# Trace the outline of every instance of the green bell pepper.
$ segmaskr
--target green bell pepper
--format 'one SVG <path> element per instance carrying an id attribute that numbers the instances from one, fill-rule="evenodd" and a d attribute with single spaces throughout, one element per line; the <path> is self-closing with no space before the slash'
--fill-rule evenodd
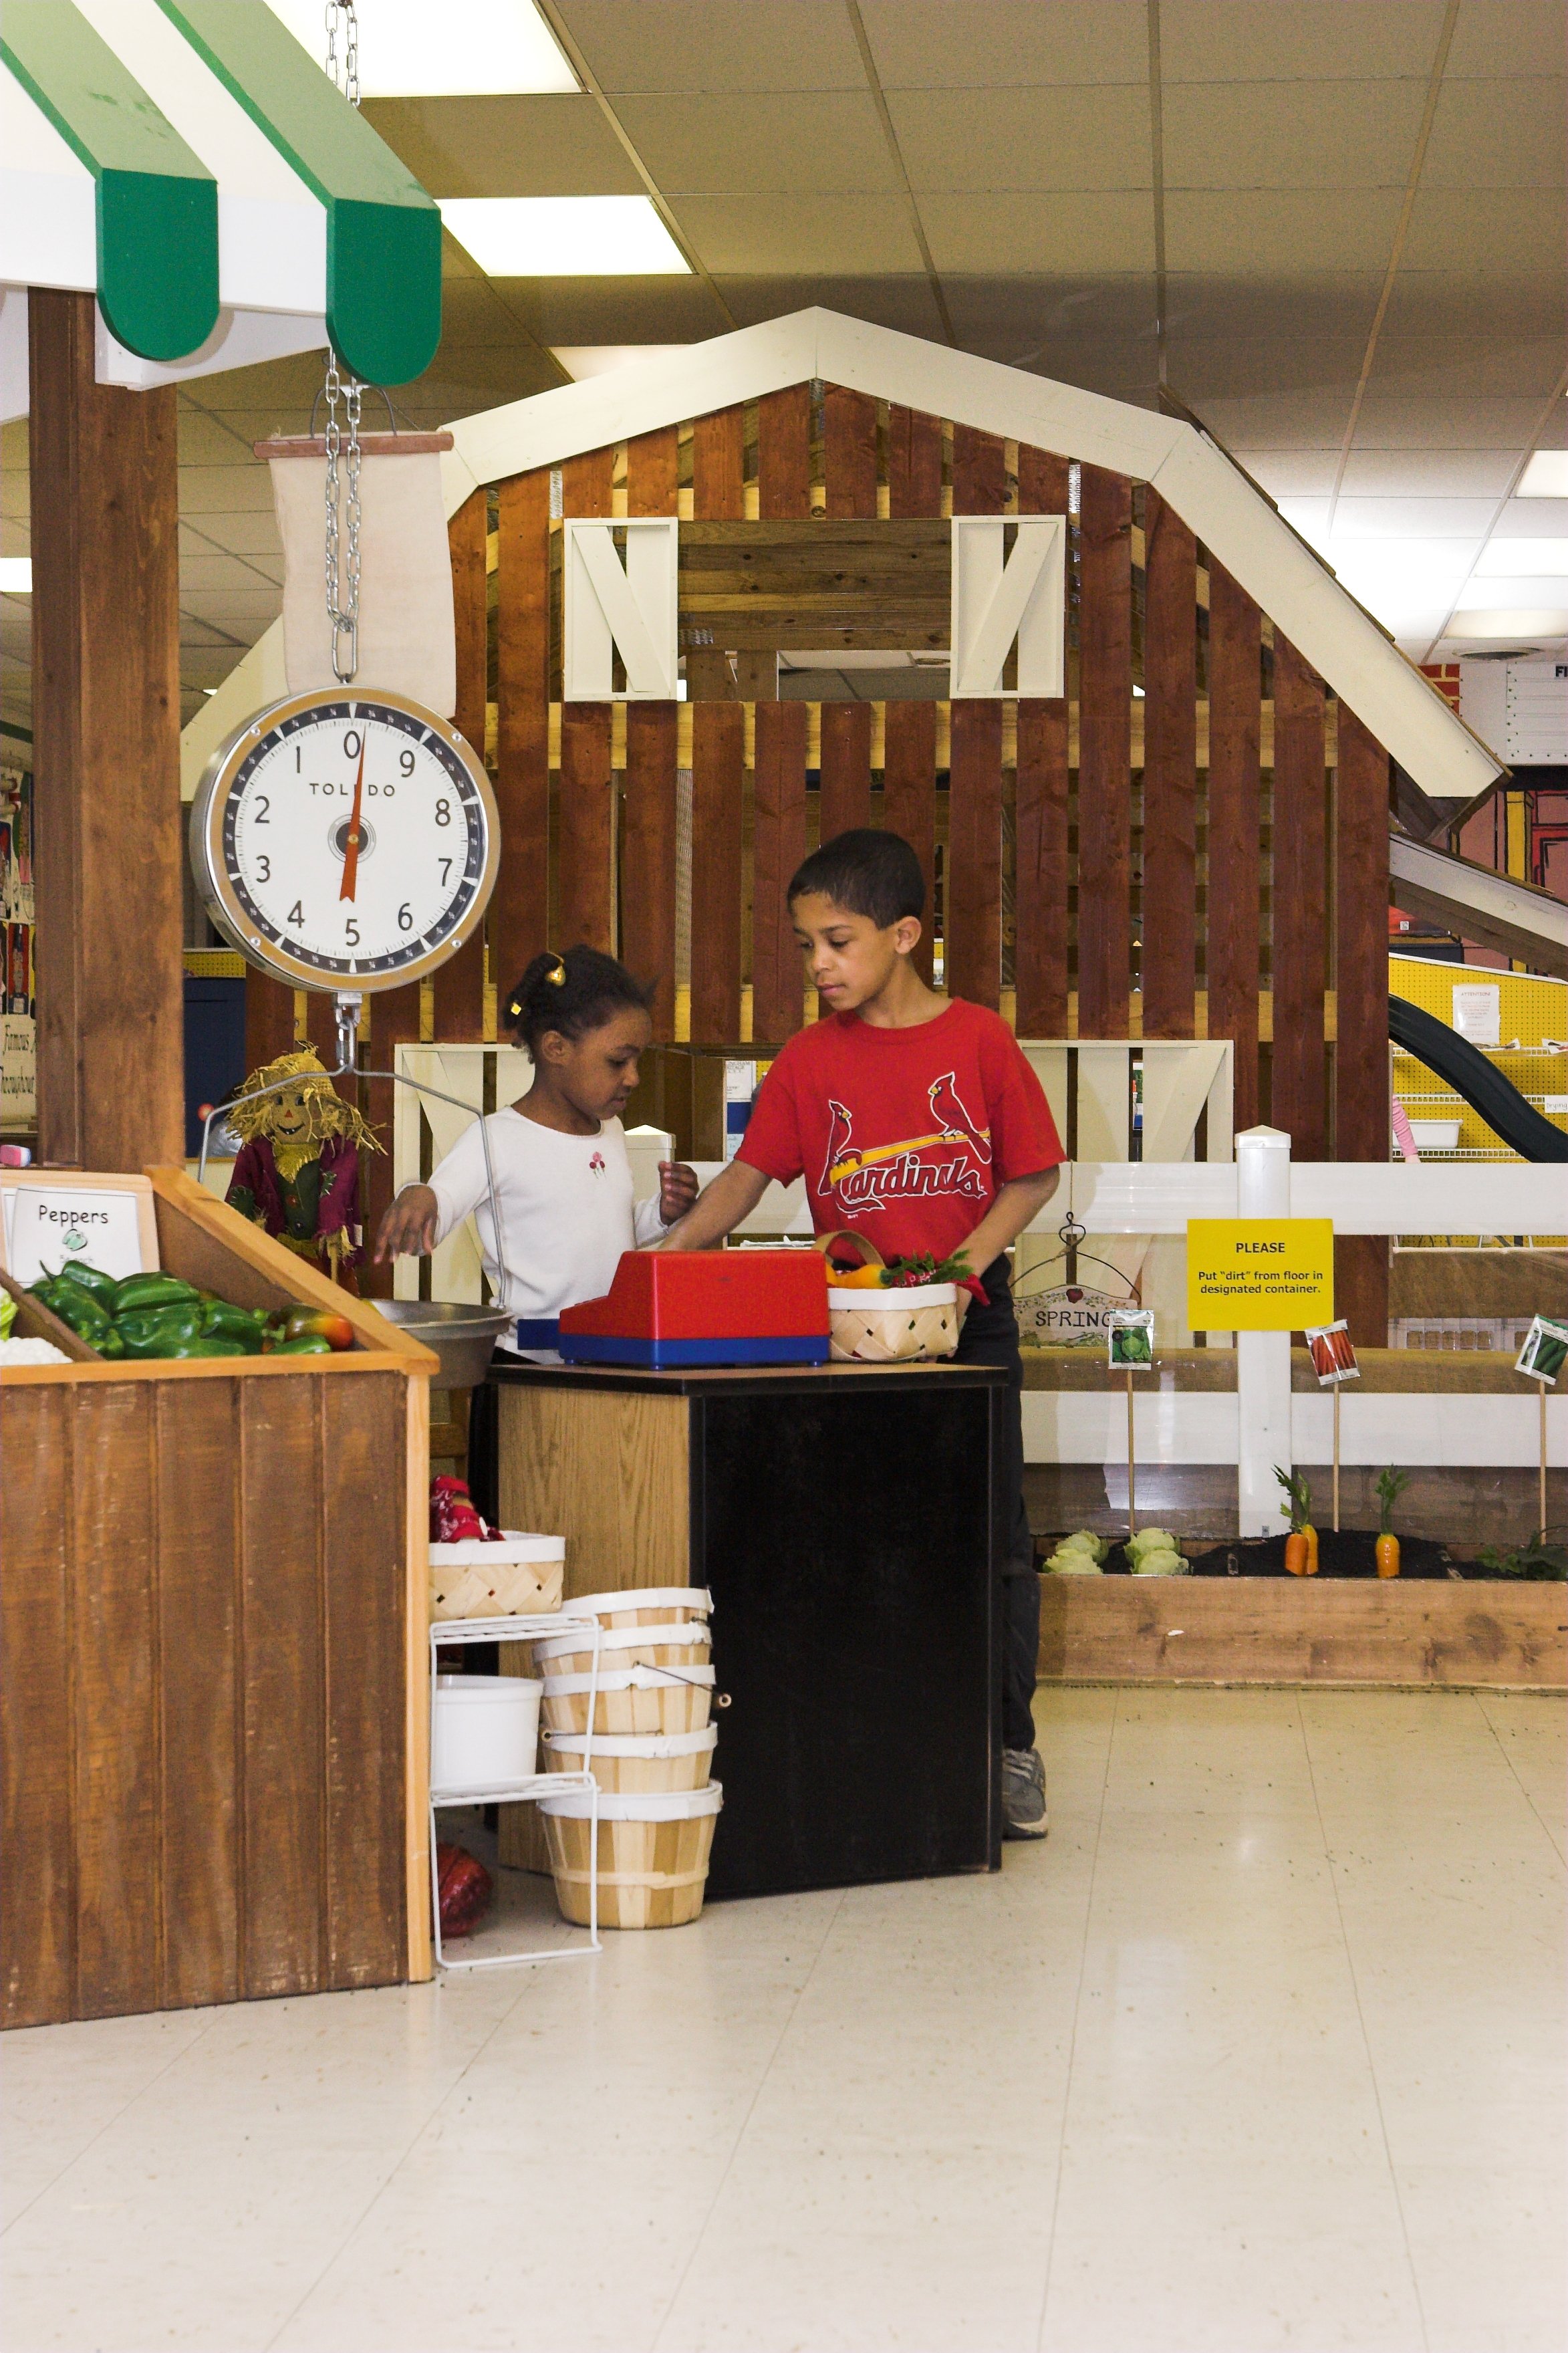
<path id="1" fill-rule="evenodd" d="M 164 1356 L 173 1345 L 204 1336 L 200 1306 L 195 1303 L 174 1303 L 165 1307 L 121 1316 L 117 1327 L 128 1356 L 134 1358 Z"/>
<path id="2" fill-rule="evenodd" d="M 89 1293 L 111 1317 L 117 1311 L 118 1282 L 80 1260 L 67 1259 L 61 1268 L 56 1280 L 69 1282 Z"/>
<path id="3" fill-rule="evenodd" d="M 115 1313 L 117 1316 L 181 1303 L 200 1303 L 195 1287 L 171 1275 L 155 1271 L 139 1273 L 123 1279 L 116 1288 Z"/>
<path id="4" fill-rule="evenodd" d="M 292 1356 L 327 1356 L 334 1353 L 331 1342 L 321 1334 L 307 1333 L 279 1342 L 268 1353 L 274 1355 L 281 1354 Z"/>
<path id="5" fill-rule="evenodd" d="M 46 1303 L 55 1314 L 90 1346 L 100 1349 L 104 1341 L 114 1326 L 107 1312 L 90 1293 L 73 1283 L 57 1278 Z"/>
<path id="6" fill-rule="evenodd" d="M 259 1353 L 262 1343 L 262 1326 L 266 1311 L 247 1310 L 216 1299 L 203 1303 L 201 1313 L 201 1329 L 205 1335 L 228 1338 L 239 1342 L 248 1353 Z"/>

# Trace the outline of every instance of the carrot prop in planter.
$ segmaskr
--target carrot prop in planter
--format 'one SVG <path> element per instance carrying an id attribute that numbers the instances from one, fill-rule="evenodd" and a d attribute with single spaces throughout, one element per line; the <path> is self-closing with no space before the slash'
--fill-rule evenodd
<path id="1" fill-rule="evenodd" d="M 1400 1572 L 1400 1543 L 1392 1527 L 1393 1513 L 1399 1495 L 1409 1482 L 1407 1475 L 1390 1466 L 1381 1473 L 1376 1484 L 1380 1505 L 1380 1532 L 1375 1544 L 1376 1568 L 1379 1578 L 1397 1577 Z"/>
<path id="2" fill-rule="evenodd" d="M 1319 1566 L 1317 1532 L 1311 1522 L 1311 1497 L 1310 1486 L 1304 1476 L 1275 1466 L 1275 1475 L 1288 1499 L 1279 1509 L 1289 1520 L 1290 1532 L 1286 1540 L 1285 1567 L 1292 1575 L 1316 1575 Z"/>

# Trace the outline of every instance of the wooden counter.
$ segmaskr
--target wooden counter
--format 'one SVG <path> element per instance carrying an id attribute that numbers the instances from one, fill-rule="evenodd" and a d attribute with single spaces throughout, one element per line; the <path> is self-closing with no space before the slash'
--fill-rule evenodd
<path id="1" fill-rule="evenodd" d="M 710 1896 L 749 1895 L 997 1867 L 1000 1843 L 997 1588 L 1005 1533 L 992 1470 L 1005 1377 L 986 1367 L 832 1367 L 659 1374 L 605 1368 L 510 1366 L 497 1370 L 500 1509 L 503 1524 L 565 1535 L 567 1596 L 610 1588 L 694 1585 L 712 1590 L 715 1684 L 732 1703 L 713 1715 L 720 1735 L 713 1769 L 726 1794 L 713 1849 Z"/>
<path id="2" fill-rule="evenodd" d="M 432 1355 L 174 1170 L 151 1170 L 163 1267 L 242 1305 L 331 1304 L 356 1325 L 356 1346 L 331 1357 L 254 1357 L 176 1363 L 88 1361 L 8 1369 L 0 1382 L 4 1556 L 0 1585 L 0 1857 L 7 1896 L 0 1920 L 0 2019 L 9 2026 L 396 1981 L 430 1975 L 426 1810 L 427 1421 Z"/>

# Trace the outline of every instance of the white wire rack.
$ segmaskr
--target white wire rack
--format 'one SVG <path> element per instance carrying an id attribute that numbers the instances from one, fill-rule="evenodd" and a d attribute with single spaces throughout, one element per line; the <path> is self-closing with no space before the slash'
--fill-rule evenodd
<path id="1" fill-rule="evenodd" d="M 443 1970 L 476 1969 L 586 1957 L 602 1949 L 597 1920 L 598 1781 L 591 1770 L 600 1662 L 601 1625 L 595 1616 L 574 1617 L 568 1611 L 433 1622 L 430 1629 L 430 1727 L 434 1731 L 439 1650 L 480 1643 L 530 1641 L 573 1630 L 582 1632 L 593 1655 L 588 1692 L 583 1770 L 530 1775 L 510 1782 L 431 1792 L 429 1849 L 435 1958 Z M 437 1822 L 437 1811 L 477 1805 L 525 1802 L 577 1790 L 590 1795 L 590 1915 L 587 1942 L 452 1959 L 445 1953 L 441 1934 Z"/>

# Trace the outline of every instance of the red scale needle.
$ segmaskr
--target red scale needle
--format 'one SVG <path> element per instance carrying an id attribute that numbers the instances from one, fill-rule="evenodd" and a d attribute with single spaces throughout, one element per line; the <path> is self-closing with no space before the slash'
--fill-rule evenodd
<path id="1" fill-rule="evenodd" d="M 362 733 L 362 746 L 359 759 L 350 825 L 345 846 L 343 876 L 340 891 L 340 900 L 353 901 L 356 896 L 363 778 L 367 743 L 367 730 Z"/>

